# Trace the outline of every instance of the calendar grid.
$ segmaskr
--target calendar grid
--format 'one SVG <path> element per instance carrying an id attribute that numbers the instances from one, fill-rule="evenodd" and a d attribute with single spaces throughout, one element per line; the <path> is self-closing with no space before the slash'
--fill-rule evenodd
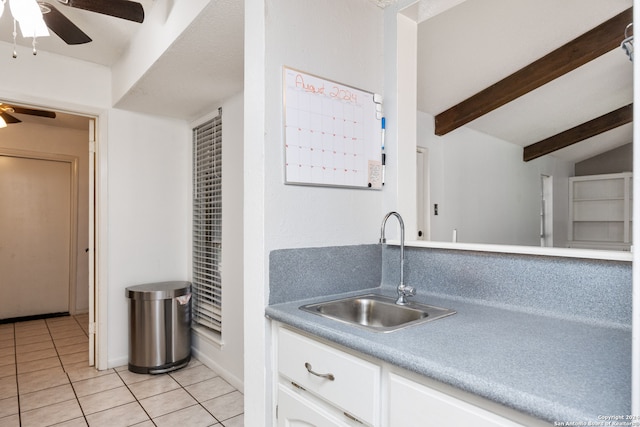
<path id="1" fill-rule="evenodd" d="M 380 147 L 375 144 L 375 127 L 380 125 L 376 119 L 373 95 L 291 69 L 285 68 L 285 162 L 287 183 L 302 184 L 359 187 L 369 187 L 369 172 L 371 160 L 380 155 Z"/>

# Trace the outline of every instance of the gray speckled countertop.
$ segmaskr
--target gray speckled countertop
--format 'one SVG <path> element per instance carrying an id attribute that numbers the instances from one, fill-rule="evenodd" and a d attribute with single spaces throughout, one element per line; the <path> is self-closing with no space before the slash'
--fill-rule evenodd
<path id="1" fill-rule="evenodd" d="M 422 293 L 415 297 L 415 301 L 457 310 L 455 315 L 385 334 L 372 332 L 299 310 L 299 305 L 368 292 L 392 294 L 382 288 L 377 288 L 336 295 L 316 296 L 310 299 L 272 304 L 265 309 L 268 317 L 365 354 L 475 394 L 546 421 L 599 421 L 598 416 L 627 415 L 631 413 L 631 329 L 623 326 L 581 322 L 570 317 L 552 316 L 511 309 L 462 298 Z"/>

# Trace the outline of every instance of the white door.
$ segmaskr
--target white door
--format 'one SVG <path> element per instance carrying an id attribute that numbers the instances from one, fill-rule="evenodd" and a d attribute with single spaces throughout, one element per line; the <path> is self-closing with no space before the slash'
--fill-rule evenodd
<path id="1" fill-rule="evenodd" d="M 0 319 L 69 311 L 72 199 L 72 164 L 68 162 L 0 155 Z"/>
<path id="2" fill-rule="evenodd" d="M 417 240 L 430 240 L 430 200 L 428 170 L 428 154 L 426 148 L 418 147 L 416 154 L 416 175 L 417 179 L 416 183 L 417 227 L 418 233 Z"/>
<path id="3" fill-rule="evenodd" d="M 541 218 L 540 225 L 541 233 L 540 231 L 541 247 L 553 247 L 553 176 L 541 175 Z"/>

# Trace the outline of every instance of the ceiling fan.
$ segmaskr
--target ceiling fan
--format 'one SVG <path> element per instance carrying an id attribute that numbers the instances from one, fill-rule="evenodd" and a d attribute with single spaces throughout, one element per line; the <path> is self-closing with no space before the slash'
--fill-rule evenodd
<path id="1" fill-rule="evenodd" d="M 139 23 L 144 22 L 144 10 L 142 5 L 137 2 L 126 0 L 55 0 L 59 3 L 66 6 L 115 17 Z M 74 45 L 87 43 L 93 40 L 62 13 L 49 2 L 42 1 L 38 1 L 46 25 L 51 30 L 69 45 Z"/>
<path id="2" fill-rule="evenodd" d="M 3 127 L 1 121 L 4 121 L 5 125 L 10 124 L 20 123 L 22 121 L 11 114 L 24 114 L 48 118 L 52 118 L 52 119 L 56 117 L 56 113 L 51 111 L 27 108 L 17 106 L 13 106 L 8 104 L 0 103 L 0 127 Z"/>

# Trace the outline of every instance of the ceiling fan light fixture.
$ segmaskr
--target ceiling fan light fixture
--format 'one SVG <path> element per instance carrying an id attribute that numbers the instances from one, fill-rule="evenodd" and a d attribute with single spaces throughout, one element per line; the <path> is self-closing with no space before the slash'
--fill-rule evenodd
<path id="1" fill-rule="evenodd" d="M 7 124 L 4 119 L 0 116 L 0 129 L 3 128 L 7 127 Z"/>
<path id="2" fill-rule="evenodd" d="M 35 0 L 11 0 L 10 4 L 11 12 L 15 20 L 17 20 L 20 25 L 21 32 L 23 37 L 42 37 L 49 36 L 49 32 L 42 16 L 42 13 L 39 6 Z"/>
<path id="3" fill-rule="evenodd" d="M 48 30 L 43 20 L 27 22 L 27 24 L 20 23 L 20 27 L 23 38 L 31 37 L 33 38 L 50 36 Z"/>
<path id="4" fill-rule="evenodd" d="M 55 7 L 51 4 L 51 0 L 0 0 L 0 17 L 8 1 L 13 21 L 13 57 L 17 59 L 17 26 L 19 25 L 23 37 L 31 37 L 33 41 L 33 54 L 36 55 L 36 38 L 50 35 L 49 29 L 69 45 L 77 45 L 92 42 L 91 38 Z M 131 0 L 57 0 L 58 3 L 67 7 L 84 10 L 130 21 L 140 23 L 144 22 L 144 9 L 141 3 Z"/>

